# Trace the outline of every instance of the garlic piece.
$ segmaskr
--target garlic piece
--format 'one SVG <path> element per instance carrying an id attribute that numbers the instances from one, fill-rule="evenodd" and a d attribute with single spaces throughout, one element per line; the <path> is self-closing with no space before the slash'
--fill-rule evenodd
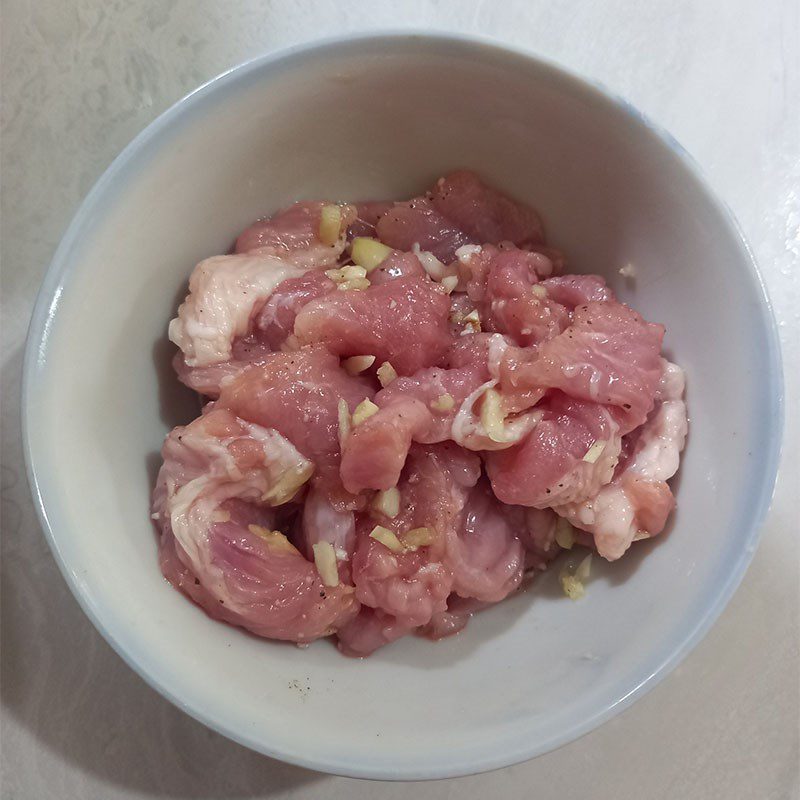
<path id="1" fill-rule="evenodd" d="M 382 526 L 375 526 L 369 536 L 379 542 L 393 552 L 400 553 L 404 550 L 403 546 L 394 532 L 387 528 Z"/>
<path id="2" fill-rule="evenodd" d="M 441 281 L 441 285 L 445 291 L 448 295 L 452 293 L 456 288 L 458 284 L 458 277 L 454 275 L 444 277 Z"/>
<path id="3" fill-rule="evenodd" d="M 377 370 L 377 376 L 379 381 L 384 388 L 397 378 L 398 374 L 390 362 L 387 361 L 382 363 L 380 367 Z"/>
<path id="4" fill-rule="evenodd" d="M 582 460 L 593 465 L 598 459 L 606 446 L 607 442 L 603 440 L 596 440 L 587 451 Z"/>
<path id="5" fill-rule="evenodd" d="M 338 434 L 339 443 L 341 448 L 350 432 L 351 426 L 351 419 L 347 402 L 342 398 L 340 398 L 338 404 L 338 421 L 339 425 Z"/>
<path id="6" fill-rule="evenodd" d="M 352 418 L 352 423 L 355 428 L 357 426 L 365 420 L 378 412 L 379 408 L 377 405 L 367 398 L 366 398 L 358 404 L 353 413 Z"/>
<path id="7" fill-rule="evenodd" d="M 281 505 L 292 499 L 311 476 L 315 467 L 310 461 L 286 470 L 269 490 L 263 494 L 262 500 L 273 506 Z"/>
<path id="8" fill-rule="evenodd" d="M 572 549 L 575 542 L 575 535 L 573 526 L 563 517 L 559 517 L 556 524 L 555 539 L 556 543 L 563 549 L 568 550 Z"/>
<path id="9" fill-rule="evenodd" d="M 353 239 L 351 246 L 351 258 L 355 264 L 369 272 L 377 268 L 391 253 L 392 249 L 375 239 L 367 237 L 357 237 Z"/>
<path id="10" fill-rule="evenodd" d="M 375 356 L 369 355 L 363 355 L 359 356 L 353 356 L 344 360 L 342 365 L 346 372 L 351 375 L 355 375 L 360 373 L 369 368 L 375 361 Z"/>
<path id="11" fill-rule="evenodd" d="M 262 526 L 250 524 L 248 530 L 266 541 L 274 549 L 280 551 L 297 553 L 298 552 L 285 535 L 279 531 L 272 531 Z"/>
<path id="12" fill-rule="evenodd" d="M 412 551 L 424 546 L 428 546 L 432 543 L 434 538 L 432 529 L 427 527 L 419 527 L 408 531 L 402 534 L 402 543 L 405 549 Z"/>
<path id="13" fill-rule="evenodd" d="M 339 206 L 334 204 L 324 205 L 321 211 L 321 215 L 319 229 L 319 239 L 323 244 L 331 246 L 335 245 L 339 238 L 341 233 L 342 212 Z"/>
<path id="14" fill-rule="evenodd" d="M 443 394 L 430 403 L 430 408 L 436 411 L 445 413 L 453 409 L 455 405 L 453 397 L 449 394 Z"/>
<path id="15" fill-rule="evenodd" d="M 499 393 L 494 388 L 490 388 L 485 391 L 483 398 L 480 415 L 481 423 L 489 438 L 493 441 L 499 443 L 503 443 L 507 441 L 507 437 L 504 425 L 504 414 L 502 410 L 501 398 Z"/>
<path id="16" fill-rule="evenodd" d="M 373 501 L 372 506 L 375 510 L 389 518 L 393 518 L 398 515 L 400 508 L 400 494 L 398 488 L 394 487 L 389 489 L 378 492 Z"/>
<path id="17" fill-rule="evenodd" d="M 331 543 L 323 541 L 312 545 L 314 561 L 323 584 L 328 587 L 335 587 L 339 585 L 339 578 L 336 554 L 334 549 Z"/>

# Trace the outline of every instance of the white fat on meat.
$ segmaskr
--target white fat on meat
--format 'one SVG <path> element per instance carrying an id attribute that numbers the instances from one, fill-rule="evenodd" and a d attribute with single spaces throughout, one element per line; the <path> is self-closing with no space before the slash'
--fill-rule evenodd
<path id="1" fill-rule="evenodd" d="M 502 407 L 502 396 L 494 388 L 498 383 L 498 379 L 494 378 L 482 384 L 463 401 L 452 423 L 451 432 L 452 440 L 469 450 L 500 450 L 508 448 L 518 443 L 530 433 L 543 416 L 542 412 L 534 408 L 508 419 L 503 416 Z M 498 401 L 496 409 L 492 409 L 487 416 L 486 410 L 477 410 L 478 402 L 487 403 L 488 392 L 493 392 Z"/>
<path id="2" fill-rule="evenodd" d="M 273 255 L 261 254 L 215 256 L 200 262 L 194 269 L 189 282 L 189 293 L 169 327 L 169 339 L 180 348 L 189 367 L 205 367 L 231 359 L 233 340 L 247 333 L 252 313 L 255 307 L 267 299 L 278 285 L 286 279 L 300 277 L 308 271 Z"/>
<path id="3" fill-rule="evenodd" d="M 641 495 L 636 489 L 649 484 L 653 493 L 645 495 L 671 509 L 673 501 L 671 493 L 666 483 L 677 471 L 688 431 L 687 410 L 682 398 L 685 382 L 683 369 L 664 360 L 664 370 L 657 396 L 657 405 L 641 429 L 634 453 L 626 467 L 611 482 L 601 488 L 595 496 L 582 502 L 559 506 L 555 510 L 577 527 L 592 532 L 599 554 L 611 561 L 622 556 L 634 540 L 657 534 L 660 530 L 651 531 L 641 524 L 641 515 L 649 510 L 641 507 Z"/>
<path id="4" fill-rule="evenodd" d="M 192 425 L 173 431 L 165 445 L 165 463 L 160 476 L 163 493 L 158 515 L 168 518 L 173 533 L 196 574 L 204 576 L 204 586 L 214 594 L 226 598 L 229 610 L 245 612 L 246 608 L 238 609 L 235 600 L 226 589 L 225 576 L 212 561 L 209 545 L 209 536 L 215 513 L 224 502 L 235 499 L 260 505 L 277 505 L 291 498 L 310 477 L 314 468 L 312 463 L 300 454 L 292 444 L 275 430 L 263 428 L 240 420 L 240 433 L 228 440 L 207 433 L 203 425 Z M 244 470 L 240 469 L 228 446 L 240 436 L 250 437 L 263 448 L 263 463 Z"/>
<path id="5" fill-rule="evenodd" d="M 469 450 L 496 450 L 505 449 L 519 443 L 535 426 L 543 416 L 541 412 L 533 409 L 505 420 L 502 409 L 502 394 L 495 389 L 499 382 L 500 364 L 510 344 L 502 334 L 493 334 L 489 339 L 488 348 L 487 367 L 492 379 L 479 386 L 461 404 L 451 426 L 451 439 Z M 486 396 L 488 391 L 494 391 L 498 406 L 488 415 L 477 410 L 479 402 L 486 402 Z M 486 428 L 486 421 L 490 421 L 491 431 Z"/>

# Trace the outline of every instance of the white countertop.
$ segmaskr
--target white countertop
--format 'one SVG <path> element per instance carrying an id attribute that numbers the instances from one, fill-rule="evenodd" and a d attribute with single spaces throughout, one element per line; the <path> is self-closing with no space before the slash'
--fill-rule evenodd
<path id="1" fill-rule="evenodd" d="M 795 0 L 530 1 L 401 0 L 273 0 L 144 0 L 6 0 L 3 5 L 2 256 L 2 798 L 12 799 L 223 798 L 417 798 L 580 798 L 624 800 L 796 798 L 800 795 L 800 721 L 798 540 L 800 355 L 800 4 Z M 738 593 L 708 636 L 673 674 L 621 716 L 569 746 L 524 764 L 481 776 L 409 786 L 328 777 L 272 761 L 226 740 L 187 717 L 145 685 L 96 633 L 66 589 L 36 522 L 25 479 L 18 419 L 22 350 L 34 295 L 60 236 L 89 188 L 121 148 L 162 110 L 200 83 L 245 59 L 278 47 L 345 30 L 400 26 L 476 31 L 529 48 L 606 84 L 670 130 L 698 160 L 711 182 L 737 215 L 761 265 L 778 317 L 787 375 L 787 437 L 777 492 L 759 549 Z"/>

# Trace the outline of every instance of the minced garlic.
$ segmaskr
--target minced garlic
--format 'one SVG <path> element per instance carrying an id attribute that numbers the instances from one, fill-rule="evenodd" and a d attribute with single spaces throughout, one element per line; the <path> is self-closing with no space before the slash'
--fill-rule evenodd
<path id="1" fill-rule="evenodd" d="M 571 550 L 575 542 L 575 534 L 573 526 L 564 517 L 559 517 L 556 524 L 555 539 L 557 544 L 563 549 Z"/>
<path id="2" fill-rule="evenodd" d="M 371 285 L 366 276 L 368 271 L 362 266 L 349 265 L 344 267 L 326 270 L 325 275 L 336 283 L 338 289 L 343 290 L 353 289 L 360 290 L 366 289 Z"/>
<path id="3" fill-rule="evenodd" d="M 339 585 L 339 578 L 336 554 L 332 545 L 328 542 L 316 542 L 312 547 L 314 557 L 314 561 L 321 579 L 324 585 L 330 587 L 334 587 Z"/>
<path id="4" fill-rule="evenodd" d="M 382 526 L 375 526 L 370 533 L 370 537 L 381 543 L 390 550 L 396 553 L 403 552 L 404 548 L 400 541 L 392 530 Z"/>
<path id="5" fill-rule="evenodd" d="M 249 531 L 263 539 L 273 548 L 280 551 L 291 552 L 297 552 L 296 549 L 282 532 L 270 530 L 262 526 L 251 524 L 247 526 Z"/>
<path id="6" fill-rule="evenodd" d="M 450 394 L 443 394 L 430 403 L 430 408 L 436 411 L 445 413 L 453 409 L 455 405 L 455 402 L 453 398 Z"/>
<path id="7" fill-rule="evenodd" d="M 314 468 L 313 464 L 306 462 L 306 464 L 290 468 L 285 471 L 271 488 L 262 495 L 262 500 L 274 506 L 280 505 L 291 500 L 301 487 L 310 477 Z"/>
<path id="8" fill-rule="evenodd" d="M 447 294 L 451 294 L 456 288 L 458 284 L 458 277 L 454 275 L 449 276 L 445 277 L 441 280 L 441 285 Z"/>
<path id="9" fill-rule="evenodd" d="M 379 381 L 384 388 L 397 378 L 398 374 L 390 362 L 386 361 L 381 364 L 377 371 L 377 376 Z"/>
<path id="10" fill-rule="evenodd" d="M 504 417 L 500 395 L 494 388 L 489 388 L 484 392 L 480 415 L 481 423 L 489 438 L 493 441 L 500 443 L 507 441 L 507 438 L 504 425 Z"/>
<path id="11" fill-rule="evenodd" d="M 592 556 L 590 552 L 581 562 L 576 569 L 574 573 L 570 574 L 567 570 L 562 571 L 559 577 L 561 582 L 563 591 L 570 599 L 577 600 L 585 596 L 585 582 L 590 576 Z"/>
<path id="12" fill-rule="evenodd" d="M 367 398 L 366 398 L 358 404 L 355 409 L 352 416 L 352 423 L 354 427 L 359 425 L 365 420 L 378 412 L 379 408 L 377 405 Z"/>
<path id="13" fill-rule="evenodd" d="M 341 232 L 342 213 L 338 205 L 331 204 L 323 206 L 321 210 L 321 215 L 319 229 L 319 238 L 322 243 L 326 245 L 333 246 L 339 239 Z"/>
<path id="14" fill-rule="evenodd" d="M 351 258 L 355 264 L 369 272 L 378 267 L 391 253 L 392 249 L 375 239 L 367 237 L 357 237 L 353 239 L 351 246 Z"/>
<path id="15" fill-rule="evenodd" d="M 344 360 L 342 365 L 346 372 L 351 375 L 355 375 L 360 373 L 369 368 L 375 361 L 375 356 L 369 355 L 362 355 L 358 356 L 353 356 Z"/>
<path id="16" fill-rule="evenodd" d="M 590 447 L 582 459 L 585 462 L 592 464 L 596 462 L 602 453 L 607 443 L 605 440 L 596 440 Z"/>
<path id="17" fill-rule="evenodd" d="M 398 488 L 394 487 L 389 489 L 378 492 L 375 496 L 372 505 L 375 510 L 389 518 L 393 518 L 398 515 L 400 508 L 400 494 Z"/>
<path id="18" fill-rule="evenodd" d="M 429 546 L 433 541 L 433 530 L 427 527 L 420 527 L 407 531 L 401 535 L 402 544 L 406 550 L 412 551 L 425 546 Z"/>
<path id="19" fill-rule="evenodd" d="M 350 432 L 351 424 L 351 419 L 347 402 L 342 398 L 340 398 L 338 404 L 338 420 L 339 426 L 338 435 L 340 447 L 342 447 L 346 439 Z"/>

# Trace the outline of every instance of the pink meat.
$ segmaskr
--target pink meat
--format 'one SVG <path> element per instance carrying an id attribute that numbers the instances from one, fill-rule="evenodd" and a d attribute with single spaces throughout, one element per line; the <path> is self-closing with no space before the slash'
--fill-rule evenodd
<path id="1" fill-rule="evenodd" d="M 414 627 L 399 622 L 397 618 L 380 610 L 362 606 L 357 616 L 337 631 L 338 647 L 343 654 L 353 657 L 365 657 L 382 647 L 413 631 Z"/>
<path id="2" fill-rule="evenodd" d="M 223 383 L 232 378 L 250 365 L 263 364 L 272 352 L 271 347 L 256 343 L 251 336 L 235 340 L 232 346 L 232 358 L 208 366 L 192 367 L 187 365 L 183 353 L 177 352 L 173 360 L 173 367 L 179 380 L 193 390 L 211 399 L 218 398 Z"/>
<path id="3" fill-rule="evenodd" d="M 378 363 L 388 360 L 400 375 L 409 375 L 440 362 L 451 342 L 448 326 L 449 299 L 434 282 L 427 279 L 410 278 L 394 280 L 361 291 L 353 290 L 339 291 L 308 303 L 296 317 L 295 334 L 301 344 L 322 343 L 331 352 L 341 356 L 374 354 Z"/>
<path id="4" fill-rule="evenodd" d="M 549 298 L 573 311 L 578 306 L 594 302 L 616 301 L 615 295 L 600 276 L 592 275 L 564 275 L 543 280 L 542 285 L 547 291 Z"/>
<path id="5" fill-rule="evenodd" d="M 466 367 L 477 367 L 481 372 L 481 382 L 488 380 L 490 376 L 488 369 L 490 343 L 494 335 L 489 333 L 477 333 L 459 337 L 455 339 L 446 357 L 446 364 L 448 368 L 455 369 Z"/>
<path id="6" fill-rule="evenodd" d="M 450 531 L 447 541 L 446 564 L 453 574 L 453 591 L 460 596 L 491 603 L 498 602 L 517 588 L 522 578 L 524 563 L 524 548 L 508 518 L 487 484 L 481 482 L 470 492 L 459 525 Z"/>
<path id="7" fill-rule="evenodd" d="M 372 397 L 374 391 L 366 379 L 349 376 L 339 368 L 339 360 L 321 347 L 307 347 L 295 352 L 271 354 L 262 365 L 250 366 L 223 386 L 218 405 L 229 409 L 242 418 L 279 431 L 315 464 L 317 479 L 322 481 L 331 492 L 339 485 L 338 473 L 340 460 L 338 410 L 339 400 L 344 398 L 351 412 L 363 399 Z"/>
<path id="8" fill-rule="evenodd" d="M 545 508 L 569 502 L 578 502 L 590 497 L 611 479 L 620 449 L 619 423 L 610 409 L 597 403 L 577 400 L 557 392 L 540 404 L 546 416 L 520 444 L 508 449 L 485 454 L 487 472 L 496 496 L 504 503 Z M 599 440 L 607 443 L 599 458 L 593 464 L 583 460 L 590 448 Z"/>
<path id="9" fill-rule="evenodd" d="M 412 253 L 393 251 L 380 265 L 369 273 L 370 282 L 374 286 L 382 285 L 401 278 L 413 278 L 424 279 L 428 276 L 417 256 Z"/>
<path id="10" fill-rule="evenodd" d="M 240 234 L 235 245 L 235 253 L 270 253 L 287 259 L 303 267 L 320 268 L 335 265 L 344 248 L 345 240 L 344 235 L 333 245 L 324 244 L 319 237 L 321 210 L 328 203 L 317 201 L 296 203 L 270 217 L 256 222 Z M 340 206 L 342 214 L 342 232 L 356 217 L 356 209 L 351 206 Z"/>
<path id="11" fill-rule="evenodd" d="M 508 241 L 518 246 L 535 245 L 543 241 L 542 225 L 538 214 L 530 207 L 516 201 L 482 182 L 475 173 L 460 169 L 439 180 L 431 191 L 431 200 L 435 209 L 474 241 L 495 244 Z"/>
<path id="12" fill-rule="evenodd" d="M 610 560 L 620 558 L 636 538 L 649 538 L 660 533 L 675 505 L 674 497 L 666 481 L 677 471 L 688 428 L 685 405 L 682 398 L 684 387 L 683 372 L 674 365 L 664 362 L 665 368 L 659 385 L 657 405 L 643 425 L 623 439 L 623 451 L 612 480 L 586 499 L 559 507 L 557 511 L 574 525 L 591 533 L 599 554 Z"/>
<path id="13" fill-rule="evenodd" d="M 429 443 L 441 442 L 449 438 L 453 421 L 460 405 L 484 380 L 484 366 L 448 370 L 433 368 L 420 371 L 413 377 L 398 378 L 375 395 L 374 401 L 380 410 L 353 429 L 344 444 L 341 468 L 342 482 L 348 490 L 355 493 L 364 489 L 387 489 L 396 485 L 412 442 Z M 447 396 L 452 401 L 452 408 L 440 409 L 435 405 Z"/>
<path id="14" fill-rule="evenodd" d="M 282 544 L 261 536 L 250 525 L 274 531 L 279 515 L 262 500 L 293 469 L 301 479 L 310 473 L 308 464 L 292 445 L 275 432 L 248 424 L 226 410 L 212 409 L 187 426 L 176 428 L 167 438 L 162 453 L 164 458 L 154 494 L 154 517 L 161 530 L 160 565 L 165 576 L 213 617 L 243 627 L 260 636 L 302 642 L 329 635 L 356 615 L 358 606 L 351 586 L 324 587 L 315 566 L 284 540 Z"/>
<path id="15" fill-rule="evenodd" d="M 502 386 L 511 393 L 523 390 L 556 388 L 577 399 L 616 406 L 624 411 L 624 433 L 640 425 L 652 408 L 661 373 L 660 349 L 664 333 L 664 326 L 648 323 L 628 307 L 612 301 L 589 303 L 576 308 L 572 324 L 560 335 L 542 344 L 525 364 L 506 360 L 503 365 Z"/>
<path id="16" fill-rule="evenodd" d="M 339 509 L 333 504 L 327 492 L 314 486 L 305 496 L 302 511 L 300 549 L 308 559 L 314 560 L 313 545 L 322 542 L 326 542 L 332 545 L 337 558 L 338 573 L 342 583 L 351 585 L 351 561 L 356 542 L 355 527 L 355 515 L 353 511 Z"/>
<path id="17" fill-rule="evenodd" d="M 472 598 L 463 598 L 455 594 L 451 594 L 447 601 L 447 608 L 443 611 L 435 613 L 427 625 L 419 629 L 419 633 L 428 638 L 436 640 L 460 633 L 466 626 L 472 616 L 476 613 L 488 607 L 493 604 L 479 601 Z"/>
<path id="18" fill-rule="evenodd" d="M 364 605 L 381 610 L 396 617 L 401 624 L 413 627 L 426 624 L 434 613 L 445 610 L 452 583 L 451 572 L 444 562 L 446 555 L 446 543 L 458 524 L 470 487 L 476 483 L 480 474 L 480 463 L 478 457 L 452 444 L 415 446 L 411 450 L 398 488 L 401 496 L 401 513 L 393 519 L 382 516 L 361 518 L 357 527 L 357 545 L 352 567 L 357 597 Z M 411 551 L 395 553 L 368 535 L 376 523 L 382 525 L 402 536 L 403 532 L 420 527 L 430 528 L 434 535 L 433 544 Z"/>
<path id="19" fill-rule="evenodd" d="M 370 201 L 356 204 L 356 214 L 355 218 L 349 227 L 347 235 L 349 240 L 355 237 L 376 237 L 376 226 L 380 218 L 394 206 L 394 202 L 376 201 Z"/>
<path id="20" fill-rule="evenodd" d="M 311 271 L 300 277 L 287 280 L 278 285 L 266 302 L 255 316 L 253 327 L 253 338 L 257 341 L 268 345 L 271 350 L 279 350 L 293 330 L 297 314 L 310 301 L 325 296 L 336 289 L 336 285 L 323 272 Z"/>
<path id="21" fill-rule="evenodd" d="M 311 271 L 301 276 L 282 281 L 265 301 L 254 306 L 246 335 L 234 339 L 231 348 L 231 355 L 229 359 L 205 366 L 188 367 L 183 353 L 176 354 L 173 365 L 180 381 L 196 391 L 211 398 L 218 398 L 223 381 L 237 374 L 251 364 L 262 364 L 272 352 L 280 350 L 293 330 L 295 318 L 299 310 L 309 301 L 335 290 L 335 285 L 323 272 Z"/>
<path id="22" fill-rule="evenodd" d="M 533 289 L 542 273 L 549 275 L 552 269 L 549 261 L 539 254 L 513 249 L 487 248 L 469 258 L 465 271 L 470 273 L 466 291 L 478 309 L 483 329 L 509 335 L 519 346 L 529 346 L 552 338 L 560 333 L 571 323 L 569 310 L 546 294 L 540 297 Z"/>
<path id="23" fill-rule="evenodd" d="M 421 250 L 431 252 L 443 263 L 449 263 L 454 260 L 456 250 L 463 245 L 477 241 L 472 238 L 436 209 L 432 202 L 426 198 L 416 198 L 408 202 L 396 204 L 378 220 L 376 227 L 377 235 L 382 242 L 397 250 L 410 251 L 418 244 Z"/>
<path id="24" fill-rule="evenodd" d="M 501 504 L 501 508 L 511 527 L 518 536 L 525 551 L 525 562 L 524 567 L 526 571 L 534 570 L 539 571 L 544 570 L 555 557 L 562 552 L 555 539 L 557 516 L 555 512 L 549 508 L 541 509 L 536 508 Z"/>

